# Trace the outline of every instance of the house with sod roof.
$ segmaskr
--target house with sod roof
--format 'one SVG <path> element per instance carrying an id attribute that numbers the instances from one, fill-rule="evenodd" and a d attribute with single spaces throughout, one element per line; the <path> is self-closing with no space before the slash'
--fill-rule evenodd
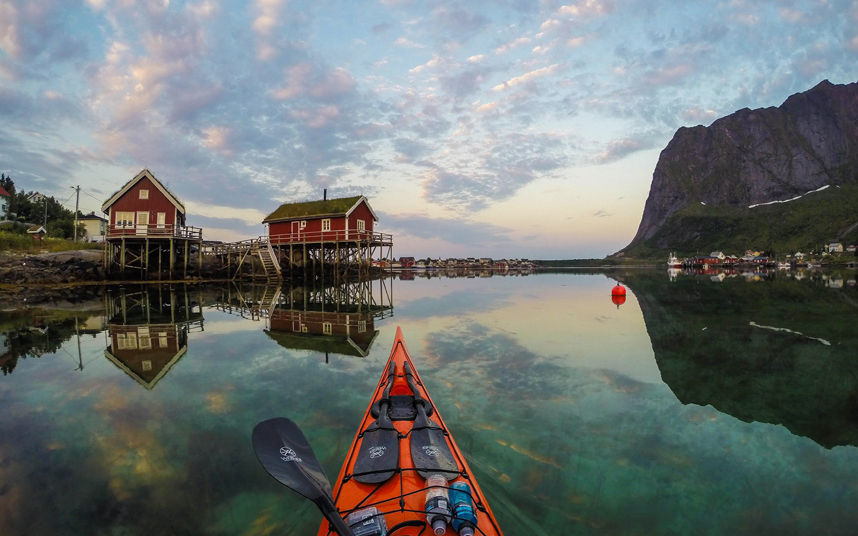
<path id="1" fill-rule="evenodd" d="M 378 218 L 366 197 L 360 196 L 332 199 L 326 197 L 322 200 L 283 204 L 263 220 L 263 224 L 267 224 L 269 238 L 273 244 L 300 243 L 308 241 L 328 241 L 354 239 L 372 235 Z"/>
<path id="2" fill-rule="evenodd" d="M 321 200 L 284 203 L 266 217 L 262 222 L 267 228 L 267 235 L 250 245 L 246 254 L 237 253 L 235 265 L 229 257 L 224 264 L 228 267 L 235 266 L 236 273 L 244 266 L 247 257 L 258 257 L 261 270 L 255 270 L 251 264 L 250 273 L 281 277 L 281 270 L 290 271 L 294 269 L 313 270 L 345 277 L 349 273 L 368 274 L 375 259 L 377 267 L 384 260 L 389 267 L 392 256 L 392 235 L 377 232 L 378 217 L 365 196 L 360 195 L 351 197 L 328 199 L 326 190 Z M 225 254 L 232 255 L 236 248 L 232 248 Z"/>

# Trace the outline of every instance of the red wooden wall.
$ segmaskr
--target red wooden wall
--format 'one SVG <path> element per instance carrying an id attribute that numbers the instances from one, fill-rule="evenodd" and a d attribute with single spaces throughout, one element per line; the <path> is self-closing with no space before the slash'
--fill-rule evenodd
<path id="1" fill-rule="evenodd" d="M 134 212 L 135 224 L 138 212 L 149 212 L 149 223 L 151 227 L 157 224 L 157 215 L 160 211 L 166 214 L 165 226 L 169 227 L 176 223 L 184 225 L 184 215 L 178 212 L 176 207 L 152 182 L 147 176 L 139 181 L 128 191 L 124 194 L 109 208 L 110 212 L 109 222 L 112 230 L 116 224 L 116 212 Z M 139 199 L 139 190 L 149 190 L 148 199 Z"/>

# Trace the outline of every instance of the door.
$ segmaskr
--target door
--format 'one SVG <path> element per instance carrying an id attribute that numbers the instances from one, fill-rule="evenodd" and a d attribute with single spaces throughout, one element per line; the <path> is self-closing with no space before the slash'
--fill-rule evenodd
<path id="1" fill-rule="evenodd" d="M 136 229 L 138 235 L 145 235 L 148 233 L 149 217 L 149 212 L 137 212 L 137 225 Z"/>
<path id="2" fill-rule="evenodd" d="M 300 222 L 294 220 L 291 224 L 291 234 L 290 241 L 294 242 L 296 241 L 300 241 Z"/>
<path id="3" fill-rule="evenodd" d="M 158 212 L 160 213 L 157 213 L 157 228 L 160 229 L 164 229 L 166 224 L 166 213 L 162 212 Z"/>

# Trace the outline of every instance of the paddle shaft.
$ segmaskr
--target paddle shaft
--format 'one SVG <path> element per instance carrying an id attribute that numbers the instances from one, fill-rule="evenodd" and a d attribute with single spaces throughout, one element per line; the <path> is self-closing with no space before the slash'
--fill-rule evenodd
<path id="1" fill-rule="evenodd" d="M 331 498 L 326 495 L 325 496 L 315 501 L 314 501 L 317 506 L 326 519 L 329 521 L 332 529 L 340 536 L 354 536 L 354 534 L 342 518 L 335 506 Z"/>
<path id="2" fill-rule="evenodd" d="M 407 362 L 404 364 L 405 370 L 406 380 L 408 385 L 411 390 L 414 397 L 416 403 L 420 403 L 420 405 L 425 411 L 425 402 L 422 398 L 418 389 L 415 383 L 412 373 L 411 368 Z"/>

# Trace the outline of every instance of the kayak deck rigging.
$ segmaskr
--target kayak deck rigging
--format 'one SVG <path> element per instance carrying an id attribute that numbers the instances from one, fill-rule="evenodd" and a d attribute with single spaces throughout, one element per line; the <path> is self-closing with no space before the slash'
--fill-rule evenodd
<path id="1" fill-rule="evenodd" d="M 433 528 L 427 523 L 424 499 L 431 488 L 445 488 L 451 491 L 453 483 L 468 483 L 477 521 L 474 532 L 484 536 L 503 535 L 467 463 L 431 399 L 406 349 L 401 331 L 398 329 L 389 359 L 345 460 L 334 489 L 333 502 L 342 519 L 355 512 L 374 507 L 379 511 L 372 517 L 384 516 L 390 534 L 401 536 L 417 536 Z M 377 430 L 387 431 L 389 441 L 393 440 L 394 429 L 396 445 L 372 443 L 377 447 L 390 447 L 374 451 L 364 446 L 364 439 L 375 442 Z M 428 486 L 425 479 L 431 474 L 441 475 L 448 481 L 447 486 Z M 373 468 L 373 461 L 383 458 L 388 452 L 397 454 L 395 465 L 391 460 L 378 470 Z M 328 521 L 323 521 L 317 536 L 336 534 Z M 444 535 L 453 536 L 457 534 L 449 524 Z M 405 407 L 410 399 L 412 411 Z M 411 444 L 416 437 L 421 443 Z M 396 414 L 395 420 L 388 412 Z M 461 519 L 453 515 L 452 520 Z"/>

